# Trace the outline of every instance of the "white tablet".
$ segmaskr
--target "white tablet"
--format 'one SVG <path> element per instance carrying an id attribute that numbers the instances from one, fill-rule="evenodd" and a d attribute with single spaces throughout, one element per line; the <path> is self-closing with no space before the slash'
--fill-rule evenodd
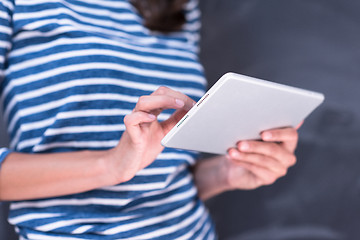
<path id="1" fill-rule="evenodd" d="M 324 101 L 324 95 L 320 93 L 271 82 L 233 73 L 227 73 L 220 78 L 194 106 L 168 133 L 162 140 L 162 146 L 219 154 L 226 154 L 228 149 L 235 146 L 238 141 L 243 140 L 247 140 L 260 139 L 260 133 L 265 130 L 290 126 L 295 127 L 302 121 L 317 107 Z"/>

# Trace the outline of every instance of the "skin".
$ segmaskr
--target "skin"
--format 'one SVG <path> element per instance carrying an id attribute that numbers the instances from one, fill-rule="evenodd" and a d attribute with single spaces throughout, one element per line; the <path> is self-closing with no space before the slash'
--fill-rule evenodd
<path id="1" fill-rule="evenodd" d="M 0 200 L 25 200 L 67 195 L 125 182 L 133 178 L 137 172 L 152 163 L 158 154 L 165 148 L 159 142 L 196 102 L 185 95 L 165 87 L 161 87 L 150 95 L 140 97 L 132 113 L 124 118 L 126 129 L 116 147 L 105 151 L 84 151 L 61 153 L 39 154 L 10 153 L 0 169 Z M 266 131 L 262 133 L 262 141 L 243 141 L 238 143 L 236 148 L 229 149 L 228 155 L 199 161 L 194 168 L 194 177 L 200 198 L 204 200 L 225 191 L 236 189 L 252 189 L 273 183 L 279 178 L 285 175 L 289 167 L 295 164 L 296 160 L 294 153 L 298 138 L 296 128 L 285 128 Z M 161 122 L 157 121 L 157 116 L 165 109 L 177 109 L 166 121 Z"/>
<path id="2" fill-rule="evenodd" d="M 285 128 L 283 129 L 276 129 L 263 132 L 261 135 L 263 141 L 242 141 L 237 144 L 237 148 L 228 149 L 228 155 L 216 157 L 206 160 L 200 161 L 195 168 L 195 178 L 199 191 L 199 196 L 204 200 L 208 199 L 225 191 L 238 189 L 247 190 L 258 188 L 258 187 L 272 184 L 278 179 L 286 175 L 289 167 L 293 166 L 296 162 L 296 158 L 294 154 L 298 138 L 297 130 L 293 128 Z"/>

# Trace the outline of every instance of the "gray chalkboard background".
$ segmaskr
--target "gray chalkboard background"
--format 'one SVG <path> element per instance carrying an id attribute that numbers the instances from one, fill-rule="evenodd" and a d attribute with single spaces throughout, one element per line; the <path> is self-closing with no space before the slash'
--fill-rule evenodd
<path id="1" fill-rule="evenodd" d="M 223 194 L 207 203 L 218 227 L 220 239 L 261 240 L 278 239 L 340 239 L 360 239 L 360 65 L 360 1 L 316 0 L 275 0 L 271 1 L 257 0 L 208 0 L 201 2 L 203 10 L 202 58 L 208 78 L 211 83 L 226 71 L 233 71 L 278 82 L 323 92 L 326 96 L 325 103 L 307 119 L 300 131 L 300 141 L 297 152 L 298 162 L 296 166 L 290 169 L 288 175 L 270 187 L 264 187 L 254 191 L 236 191 Z"/>
<path id="2" fill-rule="evenodd" d="M 225 193 L 208 201 L 207 204 L 216 223 L 220 239 L 259 240 L 307 240 L 353 240 L 360 239 L 360 109 L 359 105 L 360 101 L 360 1 L 356 0 L 229 0 L 201 0 L 203 16 L 202 44 L 201 59 L 204 64 L 207 77 L 211 86 L 224 72 L 231 71 L 322 92 L 326 95 L 326 102 L 310 116 L 300 130 L 300 142 L 297 150 L 298 162 L 289 172 L 287 176 L 281 179 L 271 186 L 252 191 L 236 191 Z M 3 219 L 5 214 L 3 209 L 0 224 L 0 240 L 13 240 Z M 3 135 L 0 143 L 5 144 Z"/>

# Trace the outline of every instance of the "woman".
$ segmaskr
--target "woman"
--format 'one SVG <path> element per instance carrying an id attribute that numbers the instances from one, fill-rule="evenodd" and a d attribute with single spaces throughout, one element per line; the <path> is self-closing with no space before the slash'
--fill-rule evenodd
<path id="1" fill-rule="evenodd" d="M 206 83 L 197 55 L 199 23 L 199 13 L 196 1 L 141 0 L 130 2 L 126 0 L 111 1 L 105 0 L 16 0 L 4 0 L 0 4 L 1 93 L 6 121 L 11 139 L 11 149 L 1 149 L 0 188 L 0 200 L 12 201 L 9 219 L 23 239 L 215 239 L 216 233 L 202 201 L 227 190 L 240 189 L 251 189 L 272 183 L 286 173 L 287 169 L 295 163 L 294 149 L 297 143 L 297 131 L 291 128 L 273 130 L 262 133 L 262 141 L 243 141 L 235 148 L 229 149 L 228 155 L 200 161 L 196 153 L 172 149 L 164 149 L 160 144 L 161 139 L 204 93 Z"/>

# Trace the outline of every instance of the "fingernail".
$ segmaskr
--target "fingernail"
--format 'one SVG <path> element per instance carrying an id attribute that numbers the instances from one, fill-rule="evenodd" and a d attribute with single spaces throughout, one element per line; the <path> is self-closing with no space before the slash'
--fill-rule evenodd
<path id="1" fill-rule="evenodd" d="M 242 142 L 240 145 L 240 150 L 245 151 L 249 150 L 249 144 L 246 142 Z"/>
<path id="2" fill-rule="evenodd" d="M 263 139 L 266 140 L 271 140 L 272 138 L 272 134 L 269 132 L 264 132 L 263 135 Z"/>
<path id="3" fill-rule="evenodd" d="M 153 120 L 156 119 L 156 116 L 152 114 L 148 114 L 148 117 Z"/>
<path id="4" fill-rule="evenodd" d="M 231 156 L 234 158 L 239 158 L 240 157 L 240 153 L 236 150 L 232 151 L 231 152 Z"/>
<path id="5" fill-rule="evenodd" d="M 179 99 L 175 99 L 175 102 L 177 106 L 182 107 L 185 105 L 184 101 L 183 101 Z"/>

